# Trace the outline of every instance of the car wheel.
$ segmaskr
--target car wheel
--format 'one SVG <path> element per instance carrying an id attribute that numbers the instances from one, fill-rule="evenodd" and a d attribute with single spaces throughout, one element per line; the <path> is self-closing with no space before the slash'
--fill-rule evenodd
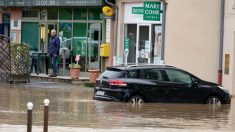
<path id="1" fill-rule="evenodd" d="M 210 105 L 221 105 L 222 104 L 221 99 L 216 96 L 211 96 L 207 99 L 206 103 Z"/>
<path id="2" fill-rule="evenodd" d="M 137 96 L 133 96 L 129 99 L 129 103 L 134 104 L 143 104 L 145 102 L 143 98 L 141 96 L 135 95 Z"/>

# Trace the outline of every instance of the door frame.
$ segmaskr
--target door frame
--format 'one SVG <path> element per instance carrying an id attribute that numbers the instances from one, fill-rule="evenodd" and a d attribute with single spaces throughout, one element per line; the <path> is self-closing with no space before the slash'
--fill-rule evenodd
<path id="1" fill-rule="evenodd" d="M 151 32 L 152 34 L 152 25 L 150 24 L 137 24 L 137 29 L 136 44 L 136 62 L 138 65 L 139 61 L 138 63 L 139 53 L 139 38 L 140 34 L 139 36 L 140 32 L 139 33 L 140 29 L 139 27 L 142 26 L 148 26 L 149 28 L 149 49 L 150 51 L 148 52 L 151 52 L 151 48 L 152 38 Z M 150 57 L 151 55 L 149 53 L 148 62 L 149 64 L 151 60 Z"/>
<path id="2" fill-rule="evenodd" d="M 102 41 L 102 31 L 103 27 L 102 29 L 103 23 L 101 22 L 90 22 L 92 23 L 88 23 L 87 36 L 88 39 L 87 44 L 87 54 L 86 59 L 88 67 L 88 69 L 87 67 L 88 70 L 91 65 L 91 52 L 90 54 L 91 50 L 91 43 L 93 42 L 90 42 L 95 40 L 91 40 L 91 36 L 90 27 L 91 24 L 99 24 L 99 28 L 96 29 L 99 29 L 98 38 L 98 57 L 97 55 L 98 59 L 98 68 L 100 69 L 101 60 L 100 55 L 100 45 Z"/>
<path id="3" fill-rule="evenodd" d="M 49 44 L 50 43 L 48 43 L 50 38 L 48 36 L 48 29 L 49 25 L 53 25 L 54 27 L 55 29 L 56 27 L 57 35 L 58 37 L 58 23 L 56 22 L 39 22 L 39 34 L 38 49 L 42 50 L 41 49 L 40 45 L 41 43 L 41 25 L 45 25 L 45 31 L 46 29 L 45 34 L 45 46 L 47 47 L 44 47 L 44 52 L 47 52 L 48 48 L 47 48 Z"/>

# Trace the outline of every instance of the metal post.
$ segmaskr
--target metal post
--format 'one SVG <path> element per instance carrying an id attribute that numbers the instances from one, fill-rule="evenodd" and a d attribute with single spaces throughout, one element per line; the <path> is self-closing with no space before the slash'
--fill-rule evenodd
<path id="1" fill-rule="evenodd" d="M 29 102 L 27 104 L 27 110 L 28 108 L 27 115 L 27 132 L 31 132 L 32 130 L 32 113 L 33 103 Z"/>
<path id="2" fill-rule="evenodd" d="M 43 132 L 48 132 L 48 120 L 49 106 L 49 99 L 45 99 L 44 102 L 44 125 Z"/>

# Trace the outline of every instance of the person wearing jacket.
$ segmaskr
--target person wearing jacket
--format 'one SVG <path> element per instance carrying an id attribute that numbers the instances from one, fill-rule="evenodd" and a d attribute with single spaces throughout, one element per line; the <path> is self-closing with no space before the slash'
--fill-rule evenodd
<path id="1" fill-rule="evenodd" d="M 55 29 L 54 29 L 52 30 L 51 31 L 51 37 L 49 43 L 48 49 L 48 53 L 50 57 L 52 69 L 53 69 L 53 73 L 50 75 L 48 76 L 52 77 L 56 77 L 57 75 L 57 69 L 58 71 L 56 62 L 58 55 L 59 57 L 60 45 L 60 40 L 57 36 L 56 34 L 57 34 Z"/>

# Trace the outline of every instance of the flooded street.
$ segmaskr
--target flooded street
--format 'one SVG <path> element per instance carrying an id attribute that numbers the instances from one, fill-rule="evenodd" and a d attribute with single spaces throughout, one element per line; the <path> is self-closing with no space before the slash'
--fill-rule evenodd
<path id="1" fill-rule="evenodd" d="M 60 83 L 34 81 L 29 84 L 20 84 L 14 85 L 4 84 L 0 84 L 0 132 L 11 131 L 20 132 L 26 131 L 27 113 L 26 103 L 30 101 L 34 104 L 33 111 L 33 131 L 42 131 L 44 106 L 43 102 L 46 98 L 50 99 L 49 127 L 49 131 L 67 131 L 75 132 L 78 131 L 110 131 L 111 128 L 114 131 L 173 131 L 235 131 L 235 99 L 233 99 L 231 105 L 223 105 L 220 107 L 211 107 L 207 105 L 177 104 L 146 104 L 139 106 L 135 106 L 125 103 L 95 101 L 92 99 L 93 89 L 84 87 Z"/>

